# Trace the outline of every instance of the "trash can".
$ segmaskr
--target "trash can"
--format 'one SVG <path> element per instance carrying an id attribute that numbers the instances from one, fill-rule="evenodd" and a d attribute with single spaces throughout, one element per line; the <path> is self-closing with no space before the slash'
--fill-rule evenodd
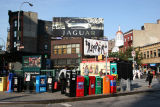
<path id="1" fill-rule="evenodd" d="M 7 89 L 7 77 L 0 77 L 0 91 L 6 91 Z"/>
<path id="2" fill-rule="evenodd" d="M 95 76 L 89 76 L 89 95 L 95 94 Z"/>
<path id="3" fill-rule="evenodd" d="M 76 97 L 80 97 L 84 96 L 84 80 L 85 80 L 83 76 L 77 76 L 77 80 L 76 93 Z"/>
<path id="4" fill-rule="evenodd" d="M 71 97 L 75 97 L 76 95 L 76 83 L 77 73 L 73 71 L 69 70 L 69 72 L 67 69 L 66 80 L 66 90 L 65 95 Z"/>
<path id="5" fill-rule="evenodd" d="M 109 75 L 107 75 L 103 77 L 103 94 L 110 94 L 110 80 L 108 76 Z"/>
<path id="6" fill-rule="evenodd" d="M 42 92 L 46 92 L 47 79 L 46 75 L 38 75 L 40 76 L 36 76 L 36 92 L 38 93 Z"/>
<path id="7" fill-rule="evenodd" d="M 84 81 L 84 96 L 88 95 L 89 91 L 89 77 L 88 76 L 84 76 L 85 80 Z"/>
<path id="8" fill-rule="evenodd" d="M 95 94 L 101 94 L 102 92 L 101 88 L 102 90 L 102 83 L 101 85 L 102 80 L 101 77 L 97 76 L 95 78 Z"/>

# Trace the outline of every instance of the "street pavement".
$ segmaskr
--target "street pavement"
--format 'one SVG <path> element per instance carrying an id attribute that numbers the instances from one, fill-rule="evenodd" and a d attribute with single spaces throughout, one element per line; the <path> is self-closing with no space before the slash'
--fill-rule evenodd
<path id="1" fill-rule="evenodd" d="M 122 96 L 130 94 L 136 94 L 140 93 L 160 91 L 160 84 L 158 79 L 153 79 L 152 84 L 152 88 L 148 88 L 148 82 L 145 81 L 145 79 L 136 79 L 132 81 L 131 90 L 131 91 L 127 92 L 129 91 L 124 90 L 124 92 L 118 91 L 114 94 L 109 94 L 105 95 L 101 94 L 97 95 L 91 95 L 83 97 L 68 97 L 61 93 L 60 91 L 52 93 L 46 92 L 42 93 L 38 93 L 32 92 L 34 93 L 28 93 L 22 92 L 18 93 L 12 92 L 13 93 L 0 92 L 0 105 L 3 104 L 36 104 L 47 104 L 56 103 L 69 102 L 76 101 L 87 100 L 103 98 L 114 97 L 118 96 Z M 117 88 L 119 88 L 118 86 Z M 124 87 L 125 89 L 125 86 Z"/>

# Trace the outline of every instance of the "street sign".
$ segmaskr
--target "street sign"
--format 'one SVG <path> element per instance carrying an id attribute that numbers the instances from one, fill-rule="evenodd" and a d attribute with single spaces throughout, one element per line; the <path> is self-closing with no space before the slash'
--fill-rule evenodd
<path id="1" fill-rule="evenodd" d="M 136 56 L 135 55 L 135 51 L 130 52 L 132 53 L 132 57 Z"/>

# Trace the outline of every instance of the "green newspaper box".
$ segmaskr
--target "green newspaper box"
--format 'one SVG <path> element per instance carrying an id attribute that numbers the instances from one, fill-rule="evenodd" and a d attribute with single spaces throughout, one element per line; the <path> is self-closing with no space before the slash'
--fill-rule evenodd
<path id="1" fill-rule="evenodd" d="M 95 94 L 101 94 L 102 92 L 102 78 L 98 76 L 94 77 L 96 78 L 95 83 Z"/>
<path id="2" fill-rule="evenodd" d="M 88 95 L 89 87 L 89 77 L 88 76 L 84 76 L 85 79 L 84 84 L 84 96 Z"/>

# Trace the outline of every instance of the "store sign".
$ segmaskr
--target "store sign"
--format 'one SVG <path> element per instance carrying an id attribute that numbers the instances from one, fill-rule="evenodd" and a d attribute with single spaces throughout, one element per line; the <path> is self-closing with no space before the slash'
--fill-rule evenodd
<path id="1" fill-rule="evenodd" d="M 92 39 L 88 39 L 84 38 L 84 55 L 97 56 L 102 55 L 106 55 L 104 56 L 108 55 L 108 41 L 96 40 Z"/>
<path id="2" fill-rule="evenodd" d="M 150 66 L 156 66 L 156 64 L 152 63 L 154 64 L 150 64 Z"/>
<path id="3" fill-rule="evenodd" d="M 103 19 L 104 18 L 87 18 L 71 17 L 54 17 L 53 20 L 52 27 L 53 35 L 56 36 L 64 36 L 71 37 L 69 36 L 74 37 L 103 37 L 104 28 Z"/>

